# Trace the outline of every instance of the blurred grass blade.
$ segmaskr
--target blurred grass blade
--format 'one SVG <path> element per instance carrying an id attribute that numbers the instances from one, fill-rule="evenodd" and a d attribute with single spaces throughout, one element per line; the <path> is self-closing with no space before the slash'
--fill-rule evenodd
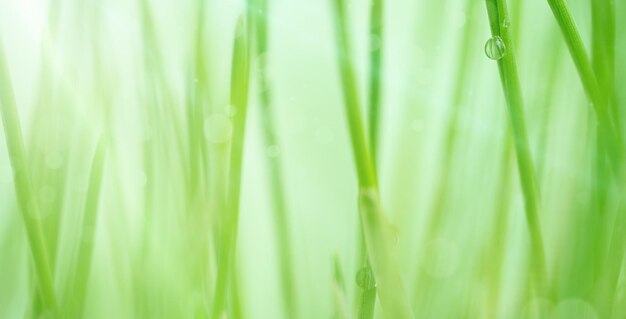
<path id="1" fill-rule="evenodd" d="M 27 166 L 28 162 L 26 157 L 21 127 L 8 68 L 6 62 L 1 37 L 0 39 L 0 110 L 3 122 L 6 141 L 13 171 L 15 190 L 26 230 L 37 277 L 37 284 L 43 304 L 44 311 L 55 311 L 56 301 L 52 275 L 40 220 L 39 204 L 34 194 Z"/>
<path id="2" fill-rule="evenodd" d="M 370 7 L 369 34 L 369 58 L 368 99 L 369 141 L 371 153 L 375 174 L 378 175 L 377 168 L 381 118 L 382 116 L 381 107 L 383 70 L 382 66 L 383 52 L 383 0 L 373 0 Z M 360 287 L 359 294 L 356 299 L 358 311 L 358 318 L 363 319 L 369 319 L 373 318 L 377 294 L 377 290 L 374 285 L 373 287 Z M 367 257 L 364 235 L 362 231 L 359 231 L 357 250 L 360 254 L 358 264 L 364 264 L 364 268 L 360 269 L 359 271 L 371 272 L 371 266 Z"/>
<path id="3" fill-rule="evenodd" d="M 296 290 L 294 273 L 292 263 L 292 251 L 291 238 L 288 225 L 289 225 L 287 203 L 284 195 L 283 178 L 279 143 L 272 99 L 271 80 L 268 74 L 268 65 L 270 57 L 268 46 L 269 13 L 268 0 L 253 0 L 250 10 L 254 11 L 254 24 L 257 60 L 258 83 L 260 98 L 263 136 L 267 155 L 270 184 L 270 189 L 273 207 L 276 232 L 276 241 L 279 253 L 279 261 L 283 299 L 287 317 L 292 318 L 298 318 L 298 311 Z"/>
<path id="4" fill-rule="evenodd" d="M 65 296 L 67 299 L 70 313 L 72 317 L 83 317 L 84 308 L 86 300 L 87 290 L 91 268 L 95 236 L 96 236 L 98 216 L 98 208 L 100 201 L 107 145 L 107 140 L 104 134 L 98 140 L 92 162 L 86 197 L 82 223 L 80 231 L 78 255 L 75 266 L 76 267 L 69 284 Z"/>
<path id="5" fill-rule="evenodd" d="M 454 83 L 452 89 L 452 97 L 447 112 L 447 117 L 443 133 L 443 140 L 440 146 L 441 152 L 439 159 L 441 163 L 434 187 L 435 192 L 429 213 L 426 229 L 421 237 L 420 244 L 427 245 L 425 252 L 420 254 L 424 260 L 433 260 L 436 256 L 437 252 L 433 250 L 436 246 L 431 244 L 441 232 L 450 215 L 448 205 L 452 202 L 454 185 L 453 172 L 459 140 L 459 131 L 463 114 L 468 111 L 464 108 L 470 106 L 463 102 L 467 99 L 467 89 L 471 84 L 471 70 L 473 59 L 477 58 L 473 45 L 476 39 L 476 23 L 473 19 L 467 21 L 461 37 L 460 50 L 458 50 L 458 61 L 455 70 Z M 418 271 L 414 285 L 413 300 L 415 309 L 423 312 L 429 299 L 425 297 L 433 292 L 435 284 L 429 280 L 429 276 L 423 269 Z M 465 6 L 466 11 L 469 16 L 476 11 L 477 2 L 473 0 L 467 0 Z"/>
<path id="6" fill-rule="evenodd" d="M 243 16 L 238 19 L 234 42 L 231 79 L 231 93 L 230 97 L 231 105 L 235 108 L 233 118 L 233 129 L 228 183 L 227 206 L 224 218 L 222 243 L 219 254 L 218 271 L 212 314 L 212 318 L 219 318 L 224 311 L 228 289 L 228 284 L 232 275 L 231 273 L 234 263 L 234 257 L 236 253 L 236 246 L 238 223 L 240 190 L 242 171 L 246 117 L 247 112 L 249 77 L 249 41 L 245 22 Z"/>
<path id="7" fill-rule="evenodd" d="M 333 263 L 333 286 L 334 308 L 334 319 L 347 319 L 351 318 L 350 313 L 350 309 L 348 304 L 346 287 L 344 278 L 338 254 L 334 254 L 332 259 Z"/>
<path id="8" fill-rule="evenodd" d="M 370 59 L 369 72 L 369 98 L 368 102 L 369 120 L 369 135 L 373 159 L 376 164 L 378 158 L 379 139 L 380 131 L 380 125 L 382 114 L 380 109 L 381 105 L 382 93 L 383 70 L 382 66 L 383 56 L 383 0 L 372 0 L 370 11 L 369 40 Z"/>

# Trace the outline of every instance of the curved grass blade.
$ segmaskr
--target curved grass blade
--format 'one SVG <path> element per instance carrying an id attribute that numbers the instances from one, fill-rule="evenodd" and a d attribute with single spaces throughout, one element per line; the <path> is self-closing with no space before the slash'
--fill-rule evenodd
<path id="1" fill-rule="evenodd" d="M 37 280 L 37 285 L 39 290 L 44 311 L 55 311 L 56 305 L 56 300 L 51 269 L 41 224 L 39 206 L 34 194 L 28 170 L 21 127 L 8 68 L 7 67 L 3 48 L 0 40 L 0 113 L 2 117 L 8 151 L 13 169 L 15 190 L 22 215 L 33 259 Z"/>
<path id="2" fill-rule="evenodd" d="M 577 70 L 587 97 L 593 106 L 599 123 L 599 138 L 604 139 L 607 146 L 606 151 L 611 161 L 614 171 L 614 176 L 619 176 L 624 153 L 624 146 L 622 138 L 616 126 L 616 119 L 611 117 L 609 110 L 607 97 L 602 93 L 602 89 L 594 70 L 575 22 L 567 4 L 564 0 L 547 0 L 555 18 L 561 30 L 573 61 Z"/>
<path id="3" fill-rule="evenodd" d="M 97 228 L 98 212 L 98 207 L 100 200 L 107 145 L 106 137 L 101 136 L 98 141 L 92 162 L 83 217 L 82 225 L 80 229 L 80 237 L 78 255 L 76 262 L 76 267 L 67 289 L 66 298 L 69 297 L 67 306 L 72 317 L 82 317 L 86 298 L 86 290 L 89 279 L 91 267 L 94 244 L 94 240 Z"/>

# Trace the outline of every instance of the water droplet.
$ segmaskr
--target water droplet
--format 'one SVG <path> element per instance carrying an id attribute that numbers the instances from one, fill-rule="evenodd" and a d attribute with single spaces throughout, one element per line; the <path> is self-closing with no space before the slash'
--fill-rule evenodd
<path id="1" fill-rule="evenodd" d="M 484 49 L 487 57 L 493 60 L 499 60 L 505 56 L 506 52 L 506 47 L 504 42 L 500 36 L 494 36 L 487 41 Z"/>
<path id="2" fill-rule="evenodd" d="M 271 158 L 275 158 L 279 156 L 280 154 L 280 147 L 277 145 L 271 145 L 267 147 L 266 152 L 267 156 Z"/>
<path id="3" fill-rule="evenodd" d="M 365 290 L 374 288 L 376 285 L 375 278 L 373 273 L 370 267 L 363 267 L 357 272 L 356 277 L 356 283 L 358 287 Z"/>
<path id="4" fill-rule="evenodd" d="M 204 122 L 204 130 L 205 138 L 211 143 L 219 144 L 224 143 L 230 140 L 232 133 L 232 124 L 230 120 L 226 115 L 220 114 L 214 114 L 206 119 Z"/>

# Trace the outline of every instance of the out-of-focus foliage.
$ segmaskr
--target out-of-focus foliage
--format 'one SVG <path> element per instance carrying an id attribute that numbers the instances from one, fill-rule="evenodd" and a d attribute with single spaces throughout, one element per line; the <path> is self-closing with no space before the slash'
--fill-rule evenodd
<path id="1" fill-rule="evenodd" d="M 0 0 L 0 116 L 0 318 L 334 318 L 414 316 L 420 318 L 621 318 L 626 316 L 626 286 L 623 278 L 626 229 L 626 173 L 623 167 L 626 103 L 626 47 L 626 1 L 616 0 L 525 1 L 301 0 L 178 0 Z"/>

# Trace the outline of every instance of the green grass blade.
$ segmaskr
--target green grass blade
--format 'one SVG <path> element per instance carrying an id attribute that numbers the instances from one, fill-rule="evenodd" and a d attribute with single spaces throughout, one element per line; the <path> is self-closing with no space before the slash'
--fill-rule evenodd
<path id="1" fill-rule="evenodd" d="M 23 138 L 11 81 L 2 45 L 0 40 L 0 110 L 2 117 L 8 151 L 11 161 L 14 177 L 15 190 L 26 230 L 30 247 L 37 279 L 37 284 L 43 304 L 44 311 L 55 311 L 56 301 L 52 275 L 41 224 L 39 206 L 34 194 L 28 170 Z"/>
<path id="2" fill-rule="evenodd" d="M 223 240 L 218 263 L 218 272 L 212 314 L 212 318 L 218 318 L 224 312 L 227 294 L 228 283 L 234 263 L 234 258 L 236 251 L 236 245 L 238 222 L 240 190 L 242 171 L 243 153 L 248 96 L 249 74 L 249 40 L 243 17 L 240 17 L 236 29 L 233 53 L 230 102 L 235 109 L 233 121 L 233 129 L 228 183 L 227 206 L 224 217 L 223 234 Z"/>
<path id="3" fill-rule="evenodd" d="M 272 101 L 271 81 L 267 72 L 268 61 L 270 57 L 268 47 L 269 9 L 267 0 L 255 0 L 252 10 L 258 14 L 253 15 L 254 21 L 256 48 L 256 53 L 259 57 L 257 67 L 260 98 L 263 134 L 266 150 L 277 149 L 278 153 L 267 156 L 270 184 L 270 189 L 273 207 L 276 232 L 276 238 L 279 254 L 279 264 L 281 276 L 281 285 L 287 318 L 298 318 L 298 310 L 295 279 L 292 263 L 292 254 L 291 235 L 289 231 L 288 209 L 284 194 L 283 177 L 281 166 L 280 149 Z"/>
<path id="4" fill-rule="evenodd" d="M 345 99 L 345 108 L 350 132 L 351 144 L 360 187 L 365 188 L 378 186 L 377 180 L 368 143 L 366 137 L 361 112 L 357 89 L 357 85 L 353 63 L 351 59 L 352 54 L 348 34 L 343 0 L 332 0 L 335 5 L 336 34 L 339 51 L 339 62 L 344 99 Z"/>
<path id="5" fill-rule="evenodd" d="M 412 311 L 403 287 L 403 282 L 400 275 L 397 258 L 393 244 L 393 236 L 391 228 L 384 213 L 380 202 L 377 179 L 374 164 L 366 137 L 358 97 L 355 73 L 351 58 L 351 49 L 349 41 L 345 9 L 343 0 L 334 0 L 335 26 L 340 72 L 344 98 L 344 102 L 354 159 L 357 172 L 359 188 L 359 209 L 362 228 L 368 253 L 368 257 L 374 276 L 376 285 L 383 310 L 386 316 L 392 318 L 413 318 Z"/>
<path id="6" fill-rule="evenodd" d="M 499 71 L 505 97 L 507 103 L 516 153 L 517 163 L 524 199 L 527 224 L 529 229 L 532 249 L 533 267 L 532 271 L 536 286 L 540 294 L 545 293 L 547 279 L 543 238 L 539 218 L 539 195 L 530 148 L 527 136 L 523 103 L 516 63 L 513 41 L 510 31 L 510 24 L 505 0 L 486 0 L 487 8 L 492 36 L 501 38 L 506 50 L 504 56 L 498 60 Z"/>
<path id="7" fill-rule="evenodd" d="M 379 145 L 380 125 L 382 114 L 381 109 L 383 69 L 382 67 L 383 51 L 383 0 L 375 0 L 371 3 L 369 26 L 369 63 L 368 104 L 369 136 L 371 155 L 374 167 L 375 174 L 377 174 L 378 149 Z M 369 319 L 373 318 L 377 293 L 377 288 L 374 286 L 370 288 L 360 287 L 359 294 L 357 298 L 358 318 L 365 319 Z M 359 232 L 357 249 L 360 253 L 359 263 L 364 265 L 363 271 L 371 272 L 371 266 L 367 257 L 367 253 L 362 232 Z"/>
<path id="8" fill-rule="evenodd" d="M 334 254 L 332 259 L 333 263 L 333 283 L 334 311 L 334 319 L 347 319 L 351 317 L 347 300 L 347 294 L 345 282 L 338 254 Z"/>
<path id="9" fill-rule="evenodd" d="M 598 279 L 600 290 L 596 299 L 600 305 L 599 309 L 602 314 L 608 316 L 608 308 L 612 306 L 614 299 L 612 293 L 615 287 L 610 285 L 608 287 L 604 285 L 604 277 L 613 282 L 619 276 L 613 271 L 605 269 L 606 257 L 606 245 L 611 245 L 609 237 L 604 230 L 610 225 L 611 184 L 611 172 L 607 164 L 607 151 L 610 147 L 603 135 L 602 127 L 595 127 L 595 148 L 596 152 L 593 156 L 592 177 L 592 196 L 590 209 L 597 212 L 596 216 L 591 220 L 590 231 L 592 235 L 590 248 L 586 255 L 592 256 L 594 271 L 592 279 Z M 612 1 L 601 0 L 599 1 L 591 1 L 592 34 L 591 41 L 591 65 L 596 76 L 603 101 L 607 103 L 608 111 L 619 135 L 620 122 L 614 97 L 615 39 L 615 15 Z M 614 251 L 610 254 L 616 256 L 624 255 L 619 251 Z"/>
<path id="10" fill-rule="evenodd" d="M 577 69 L 585 90 L 587 94 L 597 110 L 604 110 L 605 106 L 598 83 L 583 42 L 577 27 L 568 6 L 564 0 L 548 0 L 548 3 L 561 30 L 575 65 Z"/>
<path id="11" fill-rule="evenodd" d="M 612 118 L 609 113 L 607 97 L 602 93 L 602 89 L 596 75 L 573 17 L 565 0 L 548 0 L 548 3 L 559 26 L 562 32 L 572 58 L 577 70 L 583 86 L 588 98 L 593 105 L 599 123 L 600 137 L 606 140 L 608 155 L 613 164 L 614 171 L 614 175 L 618 176 L 624 153 L 624 145 L 620 134 L 616 127 L 615 123 L 616 119 Z"/>
<path id="12" fill-rule="evenodd" d="M 380 125 L 382 114 L 380 109 L 381 103 L 383 72 L 382 64 L 383 58 L 383 0 L 373 0 L 370 11 L 370 22 L 369 47 L 370 51 L 369 80 L 369 97 L 368 101 L 369 121 L 369 135 L 371 146 L 373 161 L 377 162 L 378 149 L 379 145 Z"/>
<path id="13" fill-rule="evenodd" d="M 98 141 L 91 165 L 91 170 L 88 185 L 82 224 L 80 231 L 78 256 L 76 262 L 76 267 L 65 296 L 71 296 L 68 302 L 65 306 L 69 307 L 71 316 L 76 317 L 82 317 L 86 300 L 87 285 L 89 281 L 89 275 L 91 270 L 92 258 L 98 218 L 98 206 L 100 202 L 102 183 L 106 154 L 107 144 L 105 136 L 101 136 Z"/>
<path id="14" fill-rule="evenodd" d="M 459 129 L 462 117 L 467 106 L 464 102 L 467 96 L 467 87 L 471 85 L 470 81 L 472 63 L 476 56 L 473 45 L 476 39 L 476 21 L 468 20 L 464 28 L 458 53 L 458 63 L 455 69 L 454 83 L 452 89 L 452 98 L 450 102 L 442 141 L 440 158 L 441 164 L 434 186 L 435 194 L 429 212 L 430 216 L 420 243 L 425 244 L 431 243 L 441 231 L 444 223 L 450 215 L 447 204 L 451 202 L 451 196 L 454 185 L 452 175 L 455 157 L 459 140 Z M 424 270 L 418 270 L 414 285 L 414 292 L 413 297 L 415 309 L 423 310 L 429 299 L 424 297 L 430 293 L 429 287 L 433 286 Z M 426 251 L 421 254 L 422 258 L 427 259 L 435 258 L 434 245 L 428 245 Z M 468 0 L 465 7 L 467 14 L 471 16 L 475 11 L 477 1 Z"/>

